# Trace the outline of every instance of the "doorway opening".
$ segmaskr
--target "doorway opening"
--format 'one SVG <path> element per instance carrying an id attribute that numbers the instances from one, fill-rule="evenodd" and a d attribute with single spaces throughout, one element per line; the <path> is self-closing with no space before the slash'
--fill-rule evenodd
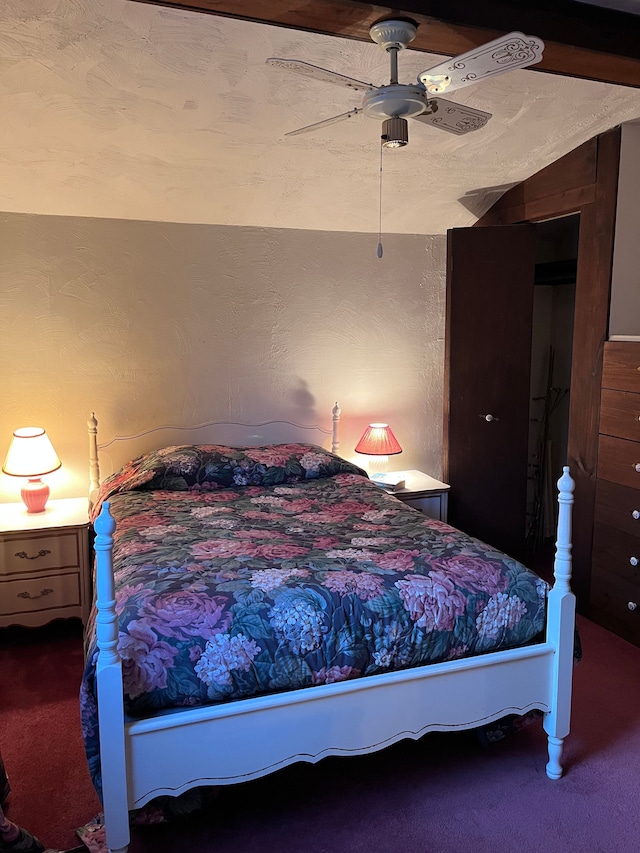
<path id="1" fill-rule="evenodd" d="M 533 309 L 533 325 L 530 381 L 529 440 L 527 488 L 526 546 L 528 564 L 547 580 L 552 578 L 555 534 L 557 519 L 556 483 L 566 462 L 569 426 L 569 408 L 579 226 L 579 213 L 536 223 L 536 258 Z"/>

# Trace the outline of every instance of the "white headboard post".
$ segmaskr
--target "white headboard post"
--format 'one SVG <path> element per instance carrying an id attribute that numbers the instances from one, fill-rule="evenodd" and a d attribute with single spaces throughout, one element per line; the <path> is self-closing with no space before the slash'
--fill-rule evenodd
<path id="1" fill-rule="evenodd" d="M 332 410 L 332 444 L 331 449 L 333 453 L 338 454 L 339 447 L 340 443 L 339 438 L 339 424 L 341 415 L 341 411 L 337 401 L 336 402 Z"/>
<path id="2" fill-rule="evenodd" d="M 92 411 L 87 422 L 89 439 L 89 492 L 90 502 L 94 503 L 100 484 L 100 474 L 97 441 L 97 429 L 98 423 L 94 413 Z"/>

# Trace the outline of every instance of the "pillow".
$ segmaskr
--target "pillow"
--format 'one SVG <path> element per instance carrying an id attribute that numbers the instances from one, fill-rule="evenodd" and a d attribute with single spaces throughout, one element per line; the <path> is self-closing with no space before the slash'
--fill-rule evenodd
<path id="1" fill-rule="evenodd" d="M 104 486 L 110 494 L 134 490 L 207 491 L 221 488 L 254 485 L 270 486 L 309 479 L 330 477 L 342 473 L 350 473 L 368 477 L 363 469 L 318 446 L 305 444 L 281 444 L 239 448 L 214 445 L 192 445 L 172 446 L 138 457 L 104 483 L 101 498 L 105 499 Z"/>

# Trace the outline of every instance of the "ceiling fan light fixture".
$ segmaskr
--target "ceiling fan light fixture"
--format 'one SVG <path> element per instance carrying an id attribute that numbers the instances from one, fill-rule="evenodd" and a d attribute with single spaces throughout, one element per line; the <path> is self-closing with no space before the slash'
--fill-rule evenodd
<path id="1" fill-rule="evenodd" d="M 395 117 L 384 121 L 382 127 L 382 145 L 386 148 L 399 148 L 408 145 L 408 123 L 406 119 Z"/>

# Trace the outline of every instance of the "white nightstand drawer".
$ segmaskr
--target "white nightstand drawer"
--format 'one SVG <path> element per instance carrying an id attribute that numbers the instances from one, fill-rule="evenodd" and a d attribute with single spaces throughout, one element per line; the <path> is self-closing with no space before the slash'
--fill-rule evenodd
<path id="1" fill-rule="evenodd" d="M 77 532 L 61 530 L 38 534 L 23 533 L 19 535 L 4 535 L 0 541 L 0 576 L 21 575 L 55 569 L 79 568 L 80 558 Z"/>
<path id="2" fill-rule="evenodd" d="M 79 573 L 69 573 L 22 580 L 7 581 L 0 584 L 0 616 L 6 617 L 13 615 L 77 605 L 81 603 Z"/>

